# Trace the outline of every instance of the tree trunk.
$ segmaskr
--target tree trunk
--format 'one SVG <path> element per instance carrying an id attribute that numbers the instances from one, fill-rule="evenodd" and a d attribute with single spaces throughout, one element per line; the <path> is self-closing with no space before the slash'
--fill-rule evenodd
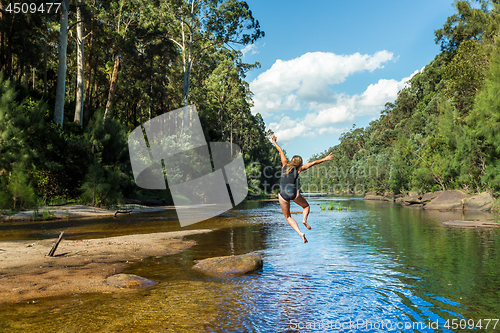
<path id="1" fill-rule="evenodd" d="M 43 66 L 44 73 L 43 77 L 44 83 L 43 92 L 43 96 L 46 97 L 47 95 L 47 86 L 48 82 L 47 73 L 47 47 L 48 31 L 47 24 L 45 25 L 44 44 L 44 50 L 43 48 L 44 56 L 44 61 Z M 45 19 L 47 23 L 47 15 L 45 12 Z"/>
<path id="2" fill-rule="evenodd" d="M 62 0 L 61 5 L 61 22 L 60 27 L 59 50 L 59 56 L 58 75 L 56 95 L 56 99 L 54 111 L 54 121 L 62 127 L 63 125 L 64 110 L 65 92 L 66 71 L 67 69 L 66 60 L 68 24 L 68 16 L 69 0 Z"/>
<path id="3" fill-rule="evenodd" d="M 189 63 L 188 63 L 184 65 L 184 80 L 183 99 L 185 110 L 184 108 L 183 121 L 183 127 L 188 125 L 188 116 L 189 115 L 188 111 L 189 99 L 190 79 L 190 67 Z"/>
<path id="4" fill-rule="evenodd" d="M 77 78 L 76 101 L 74 121 L 75 122 L 82 126 L 83 111 L 84 101 L 84 44 L 82 14 L 82 8 L 84 4 L 84 0 L 78 0 L 77 11 L 77 52 Z"/>
<path id="5" fill-rule="evenodd" d="M 94 78 L 96 71 L 92 68 L 96 66 L 92 64 L 95 62 L 93 58 L 93 50 L 92 45 L 93 47 L 94 27 L 94 21 L 91 13 L 90 19 L 91 23 L 90 24 L 91 26 L 90 39 L 88 47 L 89 51 L 88 63 L 87 86 L 86 90 L 87 90 L 86 96 L 87 100 L 86 99 L 83 118 L 83 126 L 86 126 L 88 124 L 90 117 L 90 109 L 92 82 L 91 84 L 92 75 L 92 71 L 94 71 Z"/>
<path id="6" fill-rule="evenodd" d="M 118 79 L 118 75 L 120 64 L 120 57 L 117 55 L 115 58 L 115 62 L 111 81 L 110 86 L 107 102 L 105 110 L 104 119 L 106 119 L 108 115 L 112 117 L 111 113 L 111 109 L 113 101 L 116 91 Z"/>
<path id="7" fill-rule="evenodd" d="M 26 69 L 26 65 L 24 63 L 22 66 L 22 82 L 23 85 L 27 90 L 28 86 L 28 77 Z"/>
<path id="8" fill-rule="evenodd" d="M 4 47 L 4 32 L 2 29 L 0 32 L 0 70 L 3 70 L 4 68 L 4 56 L 5 52 Z M 3 18 L 3 13 L 2 15 L 3 9 L 3 4 L 1 0 L 0 1 L 0 20 L 4 19 Z"/>

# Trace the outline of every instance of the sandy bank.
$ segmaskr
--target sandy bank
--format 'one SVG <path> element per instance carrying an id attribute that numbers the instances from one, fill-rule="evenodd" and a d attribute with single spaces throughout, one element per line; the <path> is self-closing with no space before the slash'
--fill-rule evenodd
<path id="1" fill-rule="evenodd" d="M 27 301 L 37 298 L 95 292 L 107 292 L 124 291 L 103 283 L 106 277 L 121 272 L 129 264 L 151 256 L 164 256 L 178 253 L 192 246 L 196 242 L 183 240 L 183 237 L 192 234 L 211 232 L 206 229 L 146 234 L 140 234 L 89 240 L 62 240 L 54 257 L 46 257 L 56 239 L 49 239 L 37 241 L 16 241 L 0 242 L 0 304 Z"/>

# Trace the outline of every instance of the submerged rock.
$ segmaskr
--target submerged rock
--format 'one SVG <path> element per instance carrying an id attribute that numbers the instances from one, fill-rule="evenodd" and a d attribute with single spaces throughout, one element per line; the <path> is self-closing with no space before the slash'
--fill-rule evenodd
<path id="1" fill-rule="evenodd" d="M 453 220 L 455 221 L 450 221 L 442 222 L 443 225 L 451 226 L 455 227 L 476 228 L 496 228 L 500 227 L 500 224 L 495 222 L 483 221 L 471 221 L 457 220 Z"/>
<path id="2" fill-rule="evenodd" d="M 109 277 L 105 280 L 105 283 L 111 286 L 118 288 L 128 288 L 137 289 L 144 288 L 156 285 L 158 283 L 136 275 L 130 274 L 116 274 Z"/>
<path id="3" fill-rule="evenodd" d="M 239 276 L 258 269 L 262 267 L 263 263 L 261 256 L 256 253 L 248 253 L 248 254 L 233 256 L 227 256 L 208 258 L 197 262 L 192 268 L 210 275 L 218 277 Z"/>
<path id="4" fill-rule="evenodd" d="M 486 211 L 491 209 L 494 203 L 494 199 L 492 195 L 488 192 L 484 192 L 479 194 L 468 197 L 462 199 L 463 207 L 464 210 L 482 210 Z"/>

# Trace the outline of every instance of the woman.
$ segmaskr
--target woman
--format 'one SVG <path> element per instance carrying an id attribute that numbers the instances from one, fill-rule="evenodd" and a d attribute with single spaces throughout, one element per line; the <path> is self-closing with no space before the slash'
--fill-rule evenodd
<path id="1" fill-rule="evenodd" d="M 309 205 L 305 199 L 300 193 L 297 187 L 297 178 L 300 173 L 301 172 L 313 166 L 332 159 L 334 155 L 331 153 L 325 158 L 309 163 L 303 165 L 301 156 L 296 155 L 288 162 L 281 148 L 277 143 L 275 135 L 272 135 L 272 141 L 278 150 L 280 154 L 282 166 L 280 189 L 278 196 L 280 205 L 283 213 L 290 226 L 298 233 L 303 240 L 304 243 L 308 243 L 304 233 L 301 232 L 296 221 L 291 217 L 290 208 L 290 200 L 292 200 L 303 208 L 303 223 L 306 228 L 310 230 L 311 228 L 307 222 L 307 218 L 310 210 Z"/>

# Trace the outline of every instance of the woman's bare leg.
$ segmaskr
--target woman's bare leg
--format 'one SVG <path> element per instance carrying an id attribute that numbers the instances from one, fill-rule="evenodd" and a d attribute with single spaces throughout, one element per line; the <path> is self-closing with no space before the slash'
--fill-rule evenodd
<path id="1" fill-rule="evenodd" d="M 305 244 L 306 242 L 307 244 L 307 240 L 304 233 L 301 232 L 296 221 L 291 217 L 290 210 L 290 202 L 283 199 L 280 194 L 278 194 L 279 202 L 283 213 L 286 219 L 289 224 L 299 235 L 303 240 Z"/>
<path id="2" fill-rule="evenodd" d="M 311 229 L 310 225 L 307 223 L 307 219 L 310 211 L 310 207 L 309 205 L 303 196 L 299 193 L 298 193 L 296 199 L 295 197 L 294 202 L 301 206 L 303 209 L 303 223 L 307 229 Z"/>

